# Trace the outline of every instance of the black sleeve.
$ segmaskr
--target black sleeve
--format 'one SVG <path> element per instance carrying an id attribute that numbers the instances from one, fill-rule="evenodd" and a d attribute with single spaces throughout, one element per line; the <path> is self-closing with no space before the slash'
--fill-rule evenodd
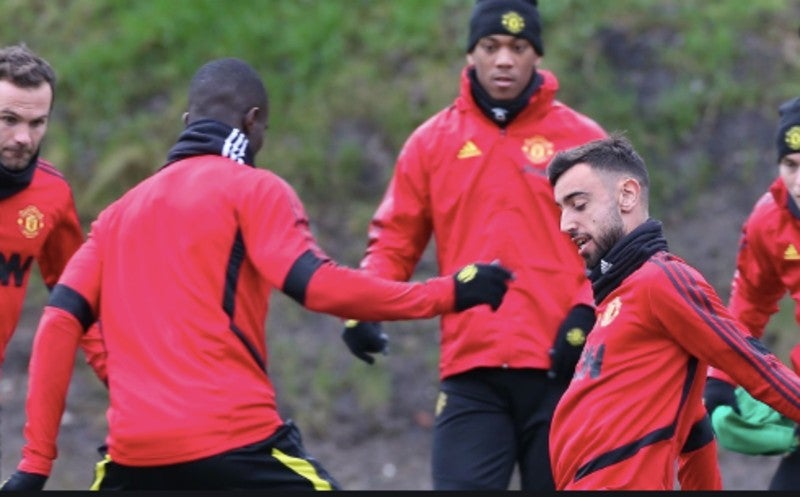
<path id="1" fill-rule="evenodd" d="M 301 305 L 305 305 L 306 290 L 310 280 L 313 275 L 325 261 L 314 254 L 311 250 L 307 250 L 295 261 L 287 275 L 283 285 L 282 291 Z"/>
<path id="2" fill-rule="evenodd" d="M 74 316 L 81 324 L 85 333 L 96 320 L 96 319 L 87 300 L 81 294 L 67 286 L 62 284 L 56 284 L 49 296 L 48 306 L 59 308 L 68 312 Z"/>

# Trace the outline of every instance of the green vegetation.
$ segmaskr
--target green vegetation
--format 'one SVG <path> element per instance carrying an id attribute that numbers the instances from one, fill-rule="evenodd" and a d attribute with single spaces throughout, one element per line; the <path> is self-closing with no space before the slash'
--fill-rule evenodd
<path id="1" fill-rule="evenodd" d="M 342 262 L 356 263 L 363 249 L 368 219 L 380 198 L 403 140 L 415 126 L 454 98 L 464 57 L 466 27 L 472 0 L 139 0 L 6 0 L 0 4 L 4 43 L 23 41 L 52 62 L 59 76 L 55 111 L 43 154 L 61 168 L 73 183 L 81 216 L 86 226 L 104 206 L 160 166 L 181 127 L 187 83 L 197 66 L 214 57 L 233 56 L 248 60 L 264 75 L 271 96 L 270 127 L 258 166 L 273 169 L 293 184 L 305 203 L 322 246 Z M 800 64 L 800 42 L 797 35 L 798 6 L 787 0 L 738 1 L 610 0 L 540 0 L 546 53 L 543 66 L 554 71 L 561 81 L 560 99 L 598 120 L 608 130 L 625 130 L 652 166 L 654 211 L 680 223 L 704 210 L 707 193 L 726 181 L 750 186 L 768 170 L 758 163 L 772 152 L 770 138 L 778 101 L 800 93 L 796 75 Z M 339 329 L 335 319 L 312 320 L 293 303 L 280 300 L 273 307 L 270 341 L 283 401 L 301 422 L 322 429 L 333 398 L 355 388 L 358 407 L 377 415 L 386 410 L 392 384 L 384 366 L 366 368 L 350 357 L 331 329 Z M 292 329 L 310 328 L 308 341 L 327 335 L 329 347 L 293 343 Z M 436 370 L 435 345 L 432 338 L 420 345 L 431 372 Z M 733 121 L 752 125 L 743 136 L 719 131 Z M 732 268 L 727 263 L 715 285 L 725 285 Z M 745 192 L 742 210 L 747 210 L 757 193 Z M 735 149 L 724 165 L 719 152 Z M 729 242 L 720 249 L 732 255 L 736 244 Z M 335 378 L 329 371 L 346 368 Z M 419 325 L 433 330 L 434 322 Z"/>

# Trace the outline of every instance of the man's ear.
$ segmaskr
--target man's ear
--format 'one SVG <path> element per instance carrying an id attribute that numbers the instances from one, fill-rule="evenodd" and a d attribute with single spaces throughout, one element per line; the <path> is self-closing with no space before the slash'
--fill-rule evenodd
<path id="1" fill-rule="evenodd" d="M 261 109 L 258 107 L 251 107 L 245 115 L 243 121 L 243 132 L 248 133 L 252 128 L 254 123 L 256 122 L 260 115 Z"/>
<path id="2" fill-rule="evenodd" d="M 182 116 L 182 118 L 184 125 L 188 125 L 189 123 L 189 112 L 184 112 Z"/>
<path id="3" fill-rule="evenodd" d="M 628 177 L 622 180 L 619 192 L 619 207 L 621 212 L 626 213 L 631 212 L 635 207 L 639 205 L 641 197 L 641 186 L 636 179 Z"/>

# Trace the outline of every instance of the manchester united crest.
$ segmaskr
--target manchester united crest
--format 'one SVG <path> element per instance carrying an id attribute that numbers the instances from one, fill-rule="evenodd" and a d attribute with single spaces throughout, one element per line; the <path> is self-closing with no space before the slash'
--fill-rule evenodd
<path id="1" fill-rule="evenodd" d="M 44 227 L 44 215 L 36 206 L 30 205 L 19 211 L 19 215 L 17 222 L 21 232 L 26 238 L 36 238 Z"/>
<path id="2" fill-rule="evenodd" d="M 503 14 L 501 22 L 508 32 L 515 35 L 521 32 L 525 27 L 525 23 L 524 19 L 521 15 L 514 11 L 510 11 L 504 14 Z"/>
<path id="3" fill-rule="evenodd" d="M 527 158 L 534 164 L 542 164 L 548 162 L 554 154 L 555 149 L 553 143 L 548 140 L 544 137 L 540 135 L 533 136 L 535 137 L 528 138 L 524 141 L 522 149 Z"/>
<path id="4" fill-rule="evenodd" d="M 792 150 L 800 150 L 800 126 L 793 126 L 787 130 L 784 137 L 786 145 Z"/>
<path id="5" fill-rule="evenodd" d="M 606 326 L 612 322 L 619 314 L 622 306 L 622 303 L 619 297 L 616 297 L 613 301 L 609 303 L 603 312 L 600 317 L 600 326 Z"/>

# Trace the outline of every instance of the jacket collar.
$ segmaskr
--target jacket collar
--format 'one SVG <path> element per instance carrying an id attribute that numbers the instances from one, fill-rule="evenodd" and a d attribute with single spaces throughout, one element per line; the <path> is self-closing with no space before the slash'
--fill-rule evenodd
<path id="1" fill-rule="evenodd" d="M 542 69 L 537 69 L 537 73 L 543 78 L 543 80 L 537 91 L 531 97 L 528 106 L 517 116 L 517 120 L 524 116 L 531 117 L 529 114 L 536 115 L 545 115 L 552 105 L 555 99 L 559 87 L 559 83 L 556 77 L 552 72 Z M 461 70 L 460 83 L 460 90 L 455 102 L 456 109 L 463 112 L 470 110 L 479 113 L 483 116 L 482 112 L 472 96 L 469 74 L 469 69 L 473 66 L 466 66 Z M 488 117 L 484 117 L 489 121 Z"/>
<path id="2" fill-rule="evenodd" d="M 795 219 L 800 219 L 800 209 L 794 199 L 789 193 L 782 179 L 779 176 L 770 186 L 769 190 L 779 208 L 787 210 Z"/>

